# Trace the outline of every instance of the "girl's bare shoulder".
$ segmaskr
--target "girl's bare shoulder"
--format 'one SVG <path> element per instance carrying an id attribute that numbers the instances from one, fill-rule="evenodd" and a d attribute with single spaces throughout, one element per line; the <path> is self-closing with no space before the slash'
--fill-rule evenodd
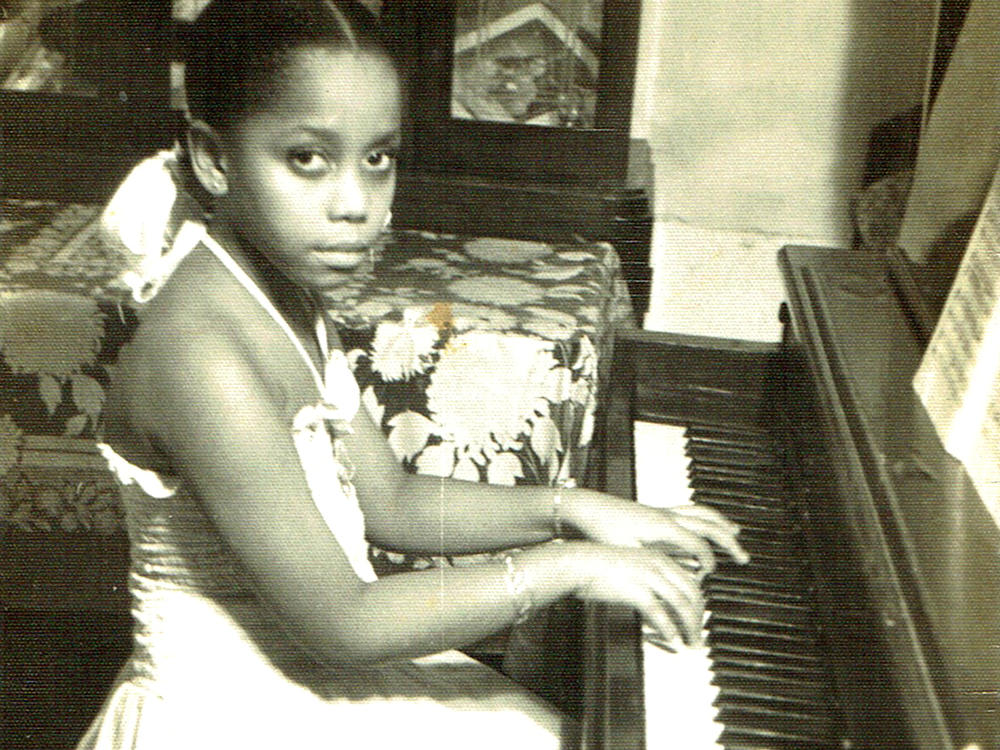
<path id="1" fill-rule="evenodd" d="M 128 345 L 122 349 L 117 362 L 117 384 L 134 407 L 140 401 L 154 408 L 154 401 L 184 400 L 190 391 L 203 387 L 227 372 L 250 366 L 243 341 L 249 334 L 246 329 L 254 311 L 243 301 L 242 289 L 230 273 L 197 251 L 182 262 L 152 300 L 146 303 L 139 314 L 140 323 Z"/>
<path id="2" fill-rule="evenodd" d="M 129 350 L 137 364 L 147 362 L 159 369 L 166 358 L 183 354 L 206 346 L 212 349 L 237 341 L 240 336 L 240 288 L 238 282 L 223 268 L 201 253 L 195 252 L 182 262 L 152 300 L 146 303 L 140 314 L 140 322 Z"/>
<path id="3" fill-rule="evenodd" d="M 287 384 L 287 366 L 266 353 L 283 350 L 280 329 L 276 329 L 259 304 L 230 272 L 206 252 L 195 251 L 182 262 L 157 294 L 143 309 L 135 336 L 119 358 L 118 379 L 126 408 L 134 415 L 145 414 L 149 423 L 155 423 L 164 413 L 203 406 L 205 398 L 235 389 L 248 394 L 254 393 L 283 411 L 296 384 Z"/>

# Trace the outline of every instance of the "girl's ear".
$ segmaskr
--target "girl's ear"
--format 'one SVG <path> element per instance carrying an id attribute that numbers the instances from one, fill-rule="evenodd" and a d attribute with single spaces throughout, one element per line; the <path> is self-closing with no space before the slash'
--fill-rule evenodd
<path id="1" fill-rule="evenodd" d="M 228 191 L 228 184 L 225 158 L 220 137 L 212 127 L 202 121 L 192 121 L 189 126 L 187 136 L 191 167 L 200 184 L 212 197 L 223 197 Z"/>

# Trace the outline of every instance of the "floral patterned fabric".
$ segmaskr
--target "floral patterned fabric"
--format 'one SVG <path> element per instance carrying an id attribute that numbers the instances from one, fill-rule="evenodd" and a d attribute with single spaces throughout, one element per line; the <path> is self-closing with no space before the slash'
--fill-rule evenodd
<path id="1" fill-rule="evenodd" d="M 632 321 L 616 255 L 610 246 L 598 244 L 564 246 L 491 239 L 469 239 L 398 231 L 376 263 L 374 277 L 351 285 L 329 300 L 330 313 L 336 322 L 371 413 L 379 419 L 396 454 L 412 471 L 504 484 L 549 484 L 580 475 L 591 435 L 602 360 L 614 328 Z"/>
<path id="2" fill-rule="evenodd" d="M 370 414 L 380 423 L 395 454 L 409 471 L 507 485 L 556 483 L 583 478 L 600 384 L 604 378 L 614 328 L 632 325 L 631 310 L 614 249 L 604 244 L 556 245 L 484 238 L 466 238 L 397 231 L 375 265 L 374 275 L 340 291 L 328 302 Z M 387 573 L 386 564 L 420 566 L 471 561 L 474 557 L 446 560 L 412 559 L 375 549 L 377 571 Z"/>
<path id="3" fill-rule="evenodd" d="M 369 411 L 381 425 L 396 455 L 410 471 L 504 484 L 549 484 L 583 475 L 600 384 L 605 376 L 614 329 L 634 323 L 616 252 L 606 243 L 582 243 L 566 245 L 397 231 L 386 236 L 372 274 L 354 280 L 326 300 Z M 98 207 L 40 202 L 4 202 L 0 208 L 0 490 L 17 480 L 21 497 L 29 477 L 19 470 L 19 450 L 26 436 L 38 434 L 91 442 L 118 347 L 128 338 L 132 315 L 108 285 L 119 269 L 114 254 L 102 247 L 93 226 Z"/>

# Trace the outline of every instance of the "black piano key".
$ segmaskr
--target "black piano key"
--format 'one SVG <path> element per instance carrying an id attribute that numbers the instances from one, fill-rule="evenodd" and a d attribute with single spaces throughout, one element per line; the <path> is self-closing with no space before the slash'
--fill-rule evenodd
<path id="1" fill-rule="evenodd" d="M 825 705 L 779 700 L 772 700 L 770 696 L 760 697 L 733 694 L 718 697 L 712 704 L 720 710 L 719 718 L 723 719 L 728 716 L 731 720 L 726 724 L 735 727 L 770 723 L 773 719 L 774 725 L 789 724 L 789 732 L 800 732 L 805 735 L 814 737 L 831 736 L 835 730 L 830 713 Z"/>
<path id="2" fill-rule="evenodd" d="M 757 429 L 743 425 L 720 424 L 719 422 L 708 423 L 704 422 L 692 421 L 683 432 L 689 440 L 714 440 L 718 442 L 744 442 L 751 441 L 764 442 L 771 446 L 774 442 L 769 429 Z"/>
<path id="3" fill-rule="evenodd" d="M 732 622 L 790 628 L 808 632 L 812 631 L 814 627 L 810 614 L 784 611 L 773 607 L 756 604 L 750 604 L 735 602 L 727 602 L 711 608 L 711 615 L 717 620 L 725 619 Z"/>
<path id="4" fill-rule="evenodd" d="M 786 499 L 779 490 L 769 494 L 764 488 L 744 486 L 736 482 L 726 481 L 696 475 L 690 478 L 689 485 L 693 492 L 720 499 L 727 498 L 740 501 L 745 507 L 764 508 L 770 508 L 778 510 L 785 510 L 788 504 Z"/>
<path id="5" fill-rule="evenodd" d="M 698 465 L 714 466 L 729 465 L 737 465 L 760 470 L 771 470 L 783 474 L 783 468 L 780 458 L 765 452 L 708 444 L 700 445 L 689 443 L 686 453 L 689 458 Z"/>
<path id="6" fill-rule="evenodd" d="M 728 643 L 743 638 L 763 638 L 771 642 L 787 644 L 790 649 L 812 649 L 818 653 L 819 645 L 815 634 L 809 630 L 796 631 L 780 628 L 756 628 L 742 624 L 734 624 L 712 619 L 712 626 L 709 630 L 709 643 L 713 637 L 723 639 Z"/>
<path id="7" fill-rule="evenodd" d="M 740 538 L 740 544 L 752 557 L 772 559 L 779 558 L 801 561 L 804 553 L 800 549 L 781 540 L 774 541 L 752 536 Z"/>
<path id="8" fill-rule="evenodd" d="M 801 530 L 793 526 L 787 528 L 763 527 L 747 524 L 740 527 L 739 536 L 740 540 L 759 540 L 771 543 L 781 543 L 797 549 L 801 547 Z"/>
<path id="9" fill-rule="evenodd" d="M 753 492 L 775 501 L 784 502 L 787 495 L 787 483 L 785 478 L 769 470 L 755 471 L 742 467 L 730 467 L 699 464 L 693 461 L 688 464 L 687 473 L 690 488 L 710 490 L 716 487 L 722 492 Z"/>
<path id="10" fill-rule="evenodd" d="M 767 622 L 779 625 L 796 626 L 807 628 L 813 627 L 813 615 L 811 610 L 789 605 L 783 602 L 769 602 L 761 600 L 745 601 L 734 598 L 719 598 L 712 600 L 708 607 L 711 612 L 718 616 L 727 616 L 731 619 L 750 623 L 757 622 Z"/>
<path id="11" fill-rule="evenodd" d="M 713 663 L 713 667 L 723 668 L 732 667 L 758 670 L 763 674 L 778 676 L 812 678 L 825 681 L 826 675 L 825 667 L 821 662 L 809 661 L 803 661 L 786 657 L 770 655 L 758 655 L 747 653 L 737 653 L 713 648 L 709 648 L 709 655 Z"/>
<path id="12" fill-rule="evenodd" d="M 691 487 L 691 498 L 696 502 L 703 504 L 711 504 L 760 513 L 761 517 L 757 521 L 768 522 L 772 516 L 778 516 L 784 519 L 788 516 L 788 508 L 786 503 L 750 491 L 740 492 L 730 490 L 722 491 L 718 488 L 700 487 Z"/>
<path id="13" fill-rule="evenodd" d="M 811 603 L 797 599 L 769 596 L 765 593 L 758 594 L 754 592 L 734 592 L 710 588 L 706 593 L 706 600 L 708 608 L 714 611 L 725 611 L 726 607 L 732 604 L 743 605 L 757 605 L 774 609 L 774 610 L 808 614 L 812 612 Z"/>
<path id="14" fill-rule="evenodd" d="M 723 703 L 719 708 L 717 720 L 733 731 L 754 732 L 767 733 L 771 735 L 822 743 L 828 743 L 834 739 L 835 728 L 829 716 L 799 711 L 785 711 L 780 709 L 754 705 L 734 706 Z"/>
<path id="15" fill-rule="evenodd" d="M 778 513 L 773 513 L 761 518 L 747 509 L 736 506 L 716 506 L 710 503 L 703 503 L 709 507 L 713 507 L 722 514 L 725 518 L 739 527 L 741 534 L 744 529 L 753 530 L 759 533 L 768 533 L 781 534 L 787 529 L 786 514 Z"/>
<path id="16" fill-rule="evenodd" d="M 751 560 L 760 565 L 780 567 L 785 570 L 801 569 L 803 565 L 801 556 L 780 548 L 775 548 L 764 545 L 755 546 L 751 544 L 745 548 Z"/>
<path id="17" fill-rule="evenodd" d="M 800 677 L 795 679 L 755 672 L 735 667 L 722 667 L 712 671 L 711 684 L 720 689 L 720 696 L 730 694 L 741 694 L 750 692 L 760 695 L 770 695 L 781 699 L 819 705 L 828 705 L 830 700 L 830 685 L 824 680 L 807 680 Z"/>
<path id="18" fill-rule="evenodd" d="M 717 482 L 724 487 L 731 487 L 763 494 L 769 497 L 783 498 L 786 493 L 786 485 L 785 478 L 771 471 L 717 464 L 709 464 L 693 463 L 689 466 L 687 474 L 690 486 L 697 480 L 703 480 L 702 483 Z"/>
<path id="19" fill-rule="evenodd" d="M 774 437 L 765 433 L 742 432 L 738 431 L 727 433 L 715 430 L 687 429 L 685 436 L 687 449 L 713 447 L 726 450 L 733 450 L 754 451 L 774 455 L 779 453 L 775 448 Z"/>
<path id="20" fill-rule="evenodd" d="M 805 568 L 801 565 L 789 564 L 766 564 L 751 557 L 750 562 L 740 565 L 727 559 L 720 559 L 711 575 L 714 580 L 742 582 L 762 588 L 786 589 L 795 586 L 800 583 L 805 587 L 807 581 Z"/>
<path id="21" fill-rule="evenodd" d="M 786 700 L 770 695 L 757 696 L 745 694 L 729 693 L 718 697 L 712 704 L 721 712 L 728 708 L 750 712 L 756 712 L 762 715 L 780 717 L 793 721 L 812 723 L 816 729 L 812 733 L 818 735 L 832 735 L 834 731 L 833 719 L 829 713 L 827 705 L 820 703 L 799 702 Z"/>
<path id="22" fill-rule="evenodd" d="M 691 497 L 695 502 L 717 508 L 726 513 L 730 508 L 734 513 L 742 514 L 749 524 L 756 525 L 766 528 L 770 526 L 780 528 L 788 528 L 788 513 L 785 508 L 774 504 L 755 502 L 752 497 L 727 495 L 700 491 L 695 491 Z"/>
<path id="23" fill-rule="evenodd" d="M 816 635 L 816 630 L 810 621 L 799 625 L 780 622 L 765 622 L 761 621 L 749 622 L 738 617 L 729 617 L 723 613 L 711 612 L 706 627 L 710 631 L 716 628 L 737 628 L 745 632 L 766 635 L 785 634 L 789 637 L 798 637 L 804 639 L 814 639 Z"/>
<path id="24" fill-rule="evenodd" d="M 719 737 L 719 743 L 727 750 L 796 750 L 834 748 L 839 748 L 839 743 L 823 738 L 803 738 L 784 735 L 780 733 L 763 730 L 733 730 L 725 729 Z"/>
<path id="25" fill-rule="evenodd" d="M 709 652 L 711 656 L 720 660 L 738 660 L 743 659 L 765 663 L 775 668 L 788 667 L 792 669 L 810 670 L 823 667 L 823 659 L 813 651 L 797 652 L 767 647 L 764 643 L 756 647 L 745 645 L 736 645 L 724 642 L 715 641 L 710 644 Z"/>
<path id="26" fill-rule="evenodd" d="M 705 427 L 690 427 L 684 432 L 688 440 L 694 440 L 704 443 L 714 443 L 729 446 L 739 446 L 753 448 L 774 453 L 775 445 L 774 437 L 764 430 L 752 431 L 739 428 L 731 430 L 707 426 Z"/>
<path id="27" fill-rule="evenodd" d="M 796 534 L 794 527 L 790 524 L 785 526 L 772 524 L 759 525 L 752 522 L 740 526 L 740 539 L 748 541 L 758 540 L 762 542 L 773 544 L 782 544 L 790 548 L 798 550 L 802 543 L 800 534 Z M 725 509 L 720 509 L 723 515 L 729 516 Z"/>
<path id="28" fill-rule="evenodd" d="M 796 598 L 794 594 L 787 594 L 779 590 L 759 592 L 733 591 L 721 591 L 708 587 L 703 592 L 706 609 L 710 612 L 717 612 L 725 614 L 733 604 L 752 605 L 758 605 L 766 607 L 792 607 L 792 611 L 812 613 L 810 601 Z"/>
<path id="29" fill-rule="evenodd" d="M 768 531 L 779 534 L 787 527 L 787 514 L 781 511 L 772 511 L 761 513 L 742 505 L 716 501 L 711 499 L 706 500 L 696 497 L 694 501 L 711 508 L 719 512 L 728 520 L 741 528 L 750 528 L 755 529 L 760 533 Z"/>
<path id="30" fill-rule="evenodd" d="M 718 686 L 720 690 L 725 689 L 725 685 L 731 680 L 744 680 L 753 679 L 758 681 L 761 686 L 766 686 L 777 694 L 784 690 L 796 690 L 817 696 L 829 695 L 830 689 L 830 684 L 828 679 L 821 675 L 769 671 L 754 668 L 739 664 L 713 664 L 711 683 Z"/>
<path id="31" fill-rule="evenodd" d="M 758 681 L 748 686 L 732 682 L 723 686 L 713 705 L 728 703 L 732 705 L 757 704 L 762 705 L 771 705 L 793 709 L 809 710 L 817 712 L 829 713 L 830 695 L 826 690 L 784 689 L 772 682 L 764 683 Z"/>
<path id="32" fill-rule="evenodd" d="M 754 480 L 760 481 L 766 487 L 772 486 L 782 488 L 786 487 L 787 481 L 785 474 L 777 464 L 765 461 L 767 457 L 761 456 L 757 461 L 748 456 L 739 456 L 725 457 L 718 455 L 702 456 L 697 453 L 689 453 L 687 470 L 689 475 L 719 476 L 720 478 L 733 477 L 743 481 Z"/>
<path id="33" fill-rule="evenodd" d="M 801 597 L 801 590 L 795 588 L 795 579 L 791 578 L 761 583 L 743 580 L 731 584 L 724 579 L 715 578 L 713 572 L 711 581 L 703 585 L 703 592 L 706 596 L 715 593 L 728 593 L 734 595 L 756 596 L 768 602 L 773 601 L 803 601 Z"/>
<path id="34" fill-rule="evenodd" d="M 742 498 L 751 497 L 771 506 L 783 508 L 787 507 L 787 502 L 782 496 L 786 491 L 783 485 L 778 482 L 771 483 L 767 477 L 736 471 L 694 469 L 687 473 L 687 486 L 693 491 L 715 492 L 721 495 L 729 495 Z"/>
<path id="35" fill-rule="evenodd" d="M 793 565 L 802 564 L 804 552 L 796 547 L 781 540 L 768 540 L 757 537 L 749 536 L 744 538 L 739 536 L 740 543 L 749 556 L 757 562 L 776 560 L 782 560 Z"/>
<path id="36" fill-rule="evenodd" d="M 798 655 L 816 660 L 821 658 L 817 649 L 815 641 L 807 639 L 787 639 L 770 636 L 766 634 L 726 631 L 710 632 L 706 641 L 709 645 L 717 648 L 742 649 L 749 653 L 770 653 L 775 654 Z"/>
<path id="37" fill-rule="evenodd" d="M 811 607 L 811 601 L 805 593 L 792 587 L 765 589 L 742 582 L 734 582 L 716 579 L 711 575 L 703 586 L 706 595 L 724 595 L 762 598 L 768 601 L 780 601 L 799 602 Z"/>

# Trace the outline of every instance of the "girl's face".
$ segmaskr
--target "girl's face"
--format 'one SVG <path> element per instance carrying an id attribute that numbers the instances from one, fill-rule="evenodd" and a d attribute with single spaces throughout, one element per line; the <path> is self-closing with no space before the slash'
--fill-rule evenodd
<path id="1" fill-rule="evenodd" d="M 217 206 L 217 216 L 241 243 L 264 254 L 291 282 L 321 291 L 342 283 L 367 257 L 368 249 L 384 227 L 393 196 L 396 174 L 396 155 L 400 145 L 400 87 L 395 71 L 387 60 L 373 52 L 334 51 L 318 48 L 293 52 L 271 103 L 221 135 L 222 161 L 227 189 Z"/>

